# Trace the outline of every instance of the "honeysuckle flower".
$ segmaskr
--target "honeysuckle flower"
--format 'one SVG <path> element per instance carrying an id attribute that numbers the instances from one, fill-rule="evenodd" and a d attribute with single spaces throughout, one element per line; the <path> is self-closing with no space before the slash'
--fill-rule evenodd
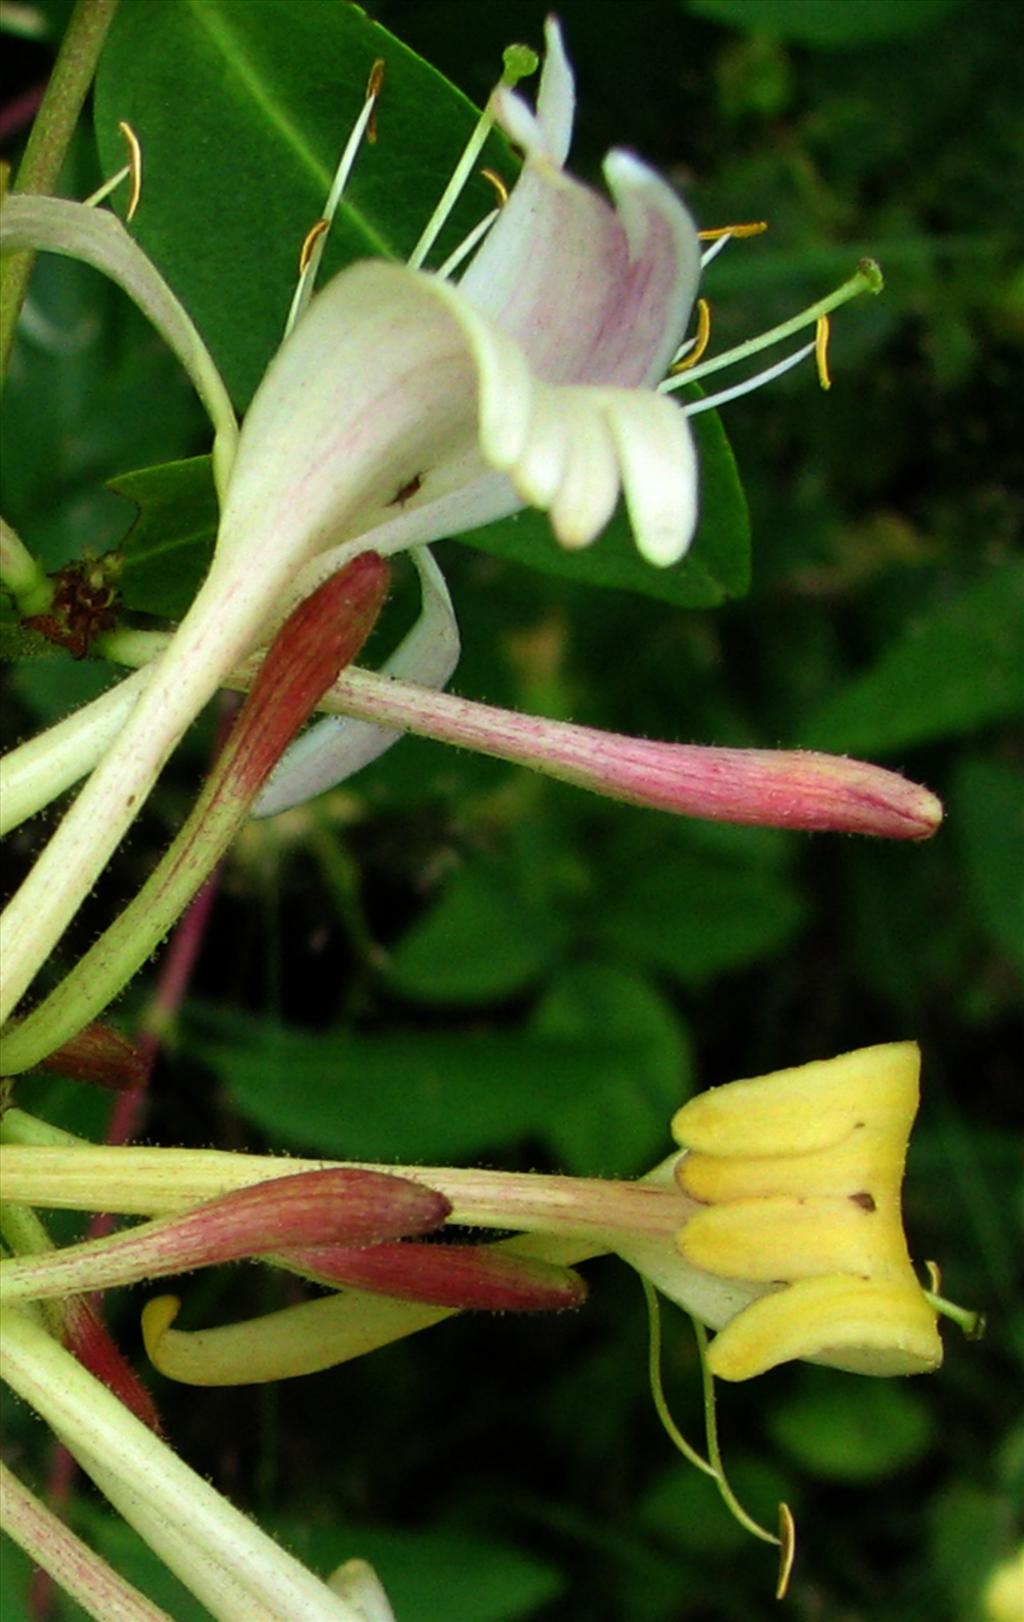
<path id="1" fill-rule="evenodd" d="M 935 1302 L 915 1280 L 900 1222 L 900 1187 L 908 1135 L 917 1107 L 919 1056 L 914 1043 L 892 1043 L 713 1089 L 683 1105 L 672 1126 L 684 1147 L 639 1183 L 419 1166 L 412 1176 L 450 1201 L 449 1221 L 463 1226 L 517 1228 L 522 1233 L 499 1249 L 565 1267 L 607 1251 L 615 1251 L 688 1312 L 719 1332 L 710 1347 L 710 1369 L 724 1379 L 744 1380 L 795 1357 L 871 1375 L 928 1372 L 941 1362 Z M 414 1256 L 394 1298 L 375 1301 L 365 1290 L 387 1291 L 387 1253 L 376 1276 L 372 1249 L 360 1281 L 358 1257 L 349 1276 L 357 1288 L 241 1325 L 184 1334 L 171 1328 L 178 1302 L 155 1302 L 146 1337 L 160 1368 L 199 1383 L 277 1378 L 325 1367 L 448 1316 L 457 1297 L 415 1286 Z M 279 1163 L 268 1157 L 197 1151 L 20 1148 L 15 1143 L 0 1149 L 2 1171 L 14 1198 L 86 1205 L 100 1198 L 113 1209 L 134 1212 L 179 1210 L 203 1199 L 209 1188 L 242 1187 L 279 1174 Z M 334 1279 L 343 1282 L 348 1261 L 341 1255 Z M 290 1161 L 293 1171 L 312 1170 L 314 1162 Z"/>
<path id="2" fill-rule="evenodd" d="M 79 255 L 112 272 L 168 333 L 218 419 L 222 514 L 212 568 L 147 689 L 4 917 L 11 947 L 1 1014 L 9 1014 L 108 858 L 185 727 L 225 675 L 261 638 L 280 609 L 368 546 L 385 554 L 478 524 L 529 499 L 551 509 L 554 533 L 568 543 L 585 543 L 603 528 L 623 487 L 641 549 L 662 563 L 679 554 L 689 540 L 696 506 L 688 431 L 675 407 L 647 390 L 633 399 L 632 385 L 663 368 L 681 334 L 695 285 L 699 254 L 692 224 L 670 189 L 629 158 L 609 171 L 625 211 L 620 224 L 607 204 L 581 212 L 578 198 L 590 195 L 556 169 L 571 115 L 571 85 L 556 26 L 550 25 L 549 56 L 537 122 L 509 98 L 498 103 L 531 149 L 529 166 L 546 173 L 577 228 L 552 236 L 548 269 L 561 262 L 563 273 L 526 303 L 501 291 L 500 263 L 519 281 L 538 233 L 556 225 L 549 209 L 537 223 L 529 186 L 483 269 L 510 326 L 508 334 L 468 297 L 430 273 L 374 262 L 351 265 L 311 302 L 272 361 L 233 449 L 233 417 L 210 374 L 209 356 L 175 299 L 115 221 L 52 199 L 12 199 L 4 229 L 7 249 L 44 246 Z"/>
<path id="3" fill-rule="evenodd" d="M 120 281 L 169 339 L 193 377 L 217 427 L 214 467 L 223 507 L 211 571 L 147 685 L 134 687 L 127 719 L 3 916 L 6 945 L 0 1018 L 8 1018 L 109 858 L 186 727 L 217 687 L 295 601 L 363 550 L 389 554 L 493 520 L 527 501 L 549 512 L 555 537 L 567 546 L 588 544 L 605 526 L 622 491 L 641 553 L 655 564 L 671 564 L 688 546 L 696 519 L 696 468 L 686 415 L 716 400 L 677 406 L 656 387 L 683 334 L 696 291 L 701 255 L 695 226 L 670 188 L 629 153 L 612 152 L 604 167 L 613 205 L 564 174 L 573 110 L 572 80 L 557 25 L 551 20 L 536 115 L 503 83 L 487 110 L 523 148 L 526 162 L 508 204 L 457 289 L 440 273 L 373 262 L 352 265 L 302 308 L 257 391 L 239 436 L 224 388 L 186 313 L 117 221 L 91 208 L 54 199 L 14 197 L 3 214 L 4 248 L 47 248 L 84 258 Z M 260 808 L 273 810 L 335 782 L 395 739 L 346 724 L 347 731 L 301 743 Z M 424 564 L 425 619 L 397 655 L 392 672 L 443 685 L 458 653 L 451 608 L 436 571 Z M 831 307 L 874 281 L 861 272 L 819 308 Z M 745 349 L 750 352 L 813 317 L 814 310 Z"/>
<path id="4" fill-rule="evenodd" d="M 919 1053 L 915 1043 L 891 1043 L 708 1090 L 690 1100 L 674 1117 L 673 1134 L 686 1150 L 674 1165 L 678 1187 L 699 1206 L 677 1235 L 678 1254 L 689 1271 L 726 1282 L 749 1297 L 739 1310 L 708 1320 L 719 1329 L 708 1359 L 713 1373 L 730 1380 L 746 1379 L 792 1358 L 804 1358 L 862 1374 L 891 1375 L 931 1371 L 942 1361 L 936 1313 L 913 1273 L 901 1224 L 900 1189 L 909 1133 L 918 1105 Z M 673 1279 L 674 1259 L 634 1253 L 626 1253 L 667 1294 L 688 1305 L 686 1282 Z"/>

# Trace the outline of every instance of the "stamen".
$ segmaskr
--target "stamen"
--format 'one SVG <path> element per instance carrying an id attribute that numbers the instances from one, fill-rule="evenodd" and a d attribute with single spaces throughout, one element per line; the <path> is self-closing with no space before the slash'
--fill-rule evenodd
<path id="1" fill-rule="evenodd" d="M 711 329 L 710 306 L 706 299 L 700 297 L 697 301 L 697 332 L 690 351 L 683 359 L 676 359 L 671 368 L 671 375 L 676 375 L 689 370 L 697 363 L 706 350 L 709 342 Z"/>
<path id="2" fill-rule="evenodd" d="M 495 122 L 492 93 L 439 201 L 408 261 L 410 268 L 419 268 L 437 239 L 465 186 Z M 539 58 L 526 46 L 509 46 L 504 53 L 505 70 L 497 88 L 511 88 L 522 78 L 531 74 L 537 69 Z"/>
<path id="3" fill-rule="evenodd" d="M 498 172 L 489 167 L 485 167 L 480 170 L 480 175 L 491 184 L 498 197 L 499 208 L 503 208 L 507 204 L 509 197 L 508 187 Z"/>
<path id="4" fill-rule="evenodd" d="M 786 1597 L 795 1559 L 796 1548 L 795 1531 L 795 1521 L 789 1506 L 784 1502 L 780 1502 L 778 1507 L 780 1556 L 775 1598 L 780 1601 Z"/>
<path id="5" fill-rule="evenodd" d="M 376 102 L 381 90 L 384 76 L 385 64 L 384 59 L 376 59 L 371 68 L 366 87 L 366 99 L 373 103 L 367 126 L 366 137 L 369 144 L 376 144 L 378 133 L 376 113 Z"/>
<path id="6" fill-rule="evenodd" d="M 478 244 L 499 217 L 500 209 L 494 209 L 477 224 L 454 250 L 434 274 L 440 280 L 447 280 Z"/>
<path id="7" fill-rule="evenodd" d="M 321 217 L 311 228 L 304 240 L 300 254 L 300 273 L 285 327 L 286 338 L 309 304 L 326 243 L 328 233 L 352 170 L 364 135 L 368 134 L 383 81 L 385 66 L 383 59 L 376 59 L 368 77 L 364 103 L 341 156 Z"/>
<path id="8" fill-rule="evenodd" d="M 761 234 L 768 229 L 768 221 L 756 221 L 752 222 L 732 224 L 723 227 L 704 230 L 697 232 L 699 240 L 708 241 L 715 241 L 721 238 L 734 237 L 740 239 L 750 237 Z"/>
<path id="9" fill-rule="evenodd" d="M 816 325 L 819 319 L 864 292 L 880 293 L 884 285 L 881 269 L 874 260 L 864 259 L 859 263 L 856 273 L 831 294 L 813 304 L 797 315 L 764 333 L 704 362 L 689 372 L 682 382 L 692 382 L 731 364 L 745 359 L 809 326 Z M 670 378 L 660 385 L 662 391 L 682 385 Z"/>
<path id="10" fill-rule="evenodd" d="M 119 121 L 118 128 L 128 147 L 129 163 L 120 169 L 84 200 L 84 206 L 94 207 L 103 201 L 127 178 L 131 179 L 129 198 L 126 210 L 126 221 L 131 221 L 137 209 L 141 195 L 142 173 L 142 155 L 141 146 L 134 131 L 126 121 Z"/>
<path id="11" fill-rule="evenodd" d="M 142 152 L 140 143 L 133 129 L 127 121 L 119 120 L 118 129 L 127 145 L 129 153 L 129 168 L 131 176 L 131 188 L 126 213 L 126 220 L 130 222 L 134 216 L 141 198 L 142 178 Z"/>
<path id="12" fill-rule="evenodd" d="M 977 1341 L 984 1337 L 987 1325 L 985 1313 L 972 1311 L 942 1297 L 941 1292 L 942 1281 L 939 1265 L 929 1260 L 923 1264 L 929 1279 L 929 1289 L 923 1291 L 924 1296 L 934 1312 L 956 1323 L 967 1340 Z"/>
<path id="13" fill-rule="evenodd" d="M 711 409 L 715 409 L 772 381 L 797 365 L 815 350 L 813 341 L 788 357 L 737 385 L 700 399 L 687 403 L 683 408 L 685 415 L 690 416 Z M 667 392 L 670 388 L 682 385 L 692 379 L 692 374 L 684 374 L 678 378 L 670 378 L 660 386 L 661 392 Z"/>
<path id="14" fill-rule="evenodd" d="M 795 1556 L 795 1523 L 787 1504 L 779 1502 L 779 1536 L 759 1525 L 740 1504 L 725 1474 L 718 1441 L 715 1405 L 714 1378 L 708 1366 L 708 1341 L 703 1325 L 691 1315 L 691 1322 L 697 1343 L 701 1373 L 708 1458 L 704 1458 L 681 1434 L 668 1409 L 662 1382 L 660 1309 L 657 1295 L 650 1282 L 641 1276 L 648 1316 L 648 1371 L 650 1387 L 658 1417 L 670 1440 L 686 1460 L 715 1481 L 721 1497 L 735 1520 L 756 1539 L 779 1546 L 780 1561 L 775 1598 L 785 1597 Z"/>
<path id="15" fill-rule="evenodd" d="M 827 353 L 830 330 L 830 324 L 828 315 L 823 315 L 818 318 L 816 327 L 815 350 L 816 365 L 820 387 L 827 392 L 831 387 L 831 380 L 828 369 Z"/>
<path id="16" fill-rule="evenodd" d="M 731 239 L 726 236 L 715 241 L 712 246 L 703 252 L 700 259 L 701 270 L 706 269 L 728 244 Z"/>
<path id="17" fill-rule="evenodd" d="M 315 222 L 306 235 L 300 250 L 298 268 L 300 277 L 305 273 L 309 264 L 316 241 L 329 229 L 330 223 L 326 218 L 322 217 Z"/>

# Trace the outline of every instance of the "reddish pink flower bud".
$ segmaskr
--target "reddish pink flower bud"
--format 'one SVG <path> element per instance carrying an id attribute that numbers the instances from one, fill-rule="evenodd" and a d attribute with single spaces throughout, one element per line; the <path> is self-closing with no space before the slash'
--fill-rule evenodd
<path id="1" fill-rule="evenodd" d="M 358 1168 L 332 1168 L 275 1178 L 226 1193 L 178 1215 L 159 1218 L 105 1239 L 86 1242 L 43 1255 L 12 1258 L 4 1267 L 9 1298 L 51 1299 L 304 1246 L 362 1245 L 430 1232 L 442 1224 L 453 1208 L 447 1197 L 409 1178 Z"/>
<path id="2" fill-rule="evenodd" d="M 570 1269 L 516 1255 L 489 1245 L 383 1243 L 361 1250 L 336 1247 L 295 1250 L 286 1259 L 324 1283 L 347 1285 L 401 1299 L 461 1310 L 528 1311 L 556 1311 L 582 1304 L 587 1292 L 584 1280 Z"/>
<path id="3" fill-rule="evenodd" d="M 386 598 L 390 579 L 390 566 L 376 553 L 367 551 L 356 558 L 299 604 L 278 632 L 239 715 L 215 773 L 219 795 L 226 793 L 249 800 L 255 796 L 286 747 L 341 670 L 355 659 L 369 635 Z"/>
<path id="4" fill-rule="evenodd" d="M 40 1061 L 38 1069 L 59 1074 L 75 1080 L 121 1091 L 129 1091 L 145 1085 L 147 1067 L 144 1053 L 127 1038 L 109 1026 L 94 1022 Z"/>
<path id="5" fill-rule="evenodd" d="M 163 1435 L 160 1419 L 151 1394 L 124 1356 L 108 1331 L 95 1307 L 85 1296 L 67 1298 L 63 1304 L 64 1329 L 63 1340 L 80 1362 L 116 1396 L 139 1419 L 158 1435 Z"/>

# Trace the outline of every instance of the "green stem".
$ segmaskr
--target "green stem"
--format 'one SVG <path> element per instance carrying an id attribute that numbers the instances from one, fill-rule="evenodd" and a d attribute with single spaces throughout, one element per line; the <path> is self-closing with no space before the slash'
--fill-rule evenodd
<path id="1" fill-rule="evenodd" d="M 53 192 L 119 0 L 77 0 L 18 170 L 14 190 L 29 193 Z M 31 252 L 13 254 L 0 268 L 0 370 L 5 370 L 34 258 Z"/>
<path id="2" fill-rule="evenodd" d="M 7 522 L 0 517 L 0 584 L 11 596 L 20 615 L 24 617 L 44 613 L 49 607 L 54 595 L 54 587 L 42 567 L 32 555 L 16 533 Z"/>

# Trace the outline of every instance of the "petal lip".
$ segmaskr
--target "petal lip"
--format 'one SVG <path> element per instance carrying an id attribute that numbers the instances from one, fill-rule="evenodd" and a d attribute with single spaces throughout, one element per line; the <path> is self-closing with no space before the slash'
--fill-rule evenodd
<path id="1" fill-rule="evenodd" d="M 712 1088 L 694 1097 L 674 1115 L 672 1133 L 683 1146 L 718 1155 L 797 1154 L 837 1144 L 875 1112 L 907 1134 L 916 1112 L 919 1093 L 920 1050 L 915 1042 L 895 1042 L 856 1050 L 839 1056 Z"/>
<path id="2" fill-rule="evenodd" d="M 713 1339 L 708 1365 L 719 1378 L 736 1381 L 754 1377 L 788 1360 L 807 1359 L 854 1373 L 883 1377 L 932 1372 L 942 1363 L 942 1347 L 935 1316 L 916 1283 L 861 1279 L 844 1276 L 826 1276 L 803 1280 L 780 1291 L 766 1294 L 746 1307 Z"/>

